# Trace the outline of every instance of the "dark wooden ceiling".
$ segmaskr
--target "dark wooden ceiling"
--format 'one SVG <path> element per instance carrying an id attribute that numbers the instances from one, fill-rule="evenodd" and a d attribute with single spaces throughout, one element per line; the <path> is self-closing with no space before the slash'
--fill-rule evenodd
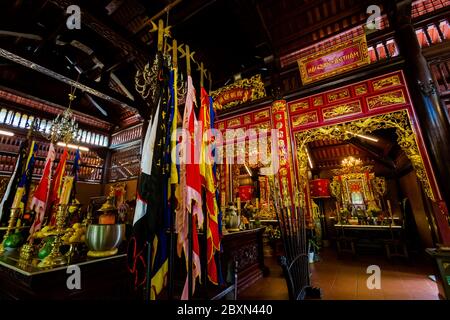
<path id="1" fill-rule="evenodd" d="M 155 52 L 156 34 L 150 33 L 148 21 L 176 0 L 78 0 L 2 0 L 0 6 L 0 48 L 4 49 L 59 74 L 56 78 L 20 65 L 7 59 L 0 60 L 0 84 L 57 104 L 66 105 L 70 85 L 61 81 L 62 77 L 75 80 L 107 96 L 79 93 L 75 105 L 78 110 L 118 125 L 136 109 L 145 115 L 146 105 L 134 89 L 134 77 L 137 69 L 142 68 Z M 274 72 L 279 71 L 277 62 L 280 56 L 307 46 L 321 39 L 361 24 L 367 17 L 366 10 L 368 5 L 384 2 L 375 0 L 181 0 L 168 14 L 164 13 L 160 16 L 172 26 L 172 35 L 181 43 L 187 43 L 196 52 L 195 59 L 203 62 L 212 75 L 214 89 L 232 81 L 234 75 L 240 73 L 244 77 L 261 73 L 268 85 Z M 82 12 L 82 30 L 69 30 L 66 26 L 66 7 L 78 3 Z"/>
<path id="2" fill-rule="evenodd" d="M 397 174 L 403 170 L 408 170 L 411 166 L 410 162 L 402 151 L 397 142 L 397 136 L 394 129 L 384 129 L 375 131 L 368 136 L 379 141 L 373 141 L 357 137 L 351 139 L 346 141 L 332 140 L 325 140 L 315 141 L 308 144 L 309 153 L 313 164 L 313 172 L 318 173 L 323 170 L 328 171 L 334 169 L 340 168 L 342 160 L 351 156 L 362 160 L 364 165 L 372 165 L 376 173 L 380 175 L 389 176 Z"/>

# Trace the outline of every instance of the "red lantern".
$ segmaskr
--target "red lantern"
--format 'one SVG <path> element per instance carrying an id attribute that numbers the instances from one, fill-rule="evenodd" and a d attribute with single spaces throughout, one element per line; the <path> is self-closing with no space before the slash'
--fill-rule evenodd
<path id="1" fill-rule="evenodd" d="M 316 179 L 310 181 L 310 193 L 312 198 L 329 198 L 330 196 L 330 191 L 329 187 L 330 181 L 327 179 Z"/>
<path id="2" fill-rule="evenodd" d="M 252 199 L 253 197 L 254 187 L 249 185 L 250 186 L 240 186 L 239 189 L 239 196 L 242 202 L 253 200 Z"/>

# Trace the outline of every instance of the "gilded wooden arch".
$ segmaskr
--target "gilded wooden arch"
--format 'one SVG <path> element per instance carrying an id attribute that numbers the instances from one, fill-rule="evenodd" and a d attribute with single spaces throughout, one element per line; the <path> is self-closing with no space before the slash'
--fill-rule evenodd
<path id="1" fill-rule="evenodd" d="M 307 181 L 308 161 L 305 145 L 313 141 L 330 139 L 347 140 L 353 137 L 353 133 L 360 134 L 369 133 L 379 129 L 383 129 L 394 128 L 396 131 L 398 143 L 411 162 L 422 185 L 427 196 L 434 201 L 434 197 L 425 167 L 418 147 L 417 140 L 412 128 L 407 110 L 403 110 L 385 114 L 373 116 L 348 122 L 307 130 L 295 133 L 297 152 L 299 182 L 302 187 L 306 186 Z"/>

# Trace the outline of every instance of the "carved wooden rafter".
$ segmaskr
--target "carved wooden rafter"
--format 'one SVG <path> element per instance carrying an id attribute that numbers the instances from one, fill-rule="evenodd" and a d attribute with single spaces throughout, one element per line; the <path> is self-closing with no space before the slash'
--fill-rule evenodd
<path id="1" fill-rule="evenodd" d="M 62 75 L 47 68 L 17 55 L 4 49 L 0 48 L 0 56 L 14 62 L 51 77 L 65 83 L 82 91 L 96 96 L 103 99 L 119 105 L 126 109 L 127 109 L 136 113 L 139 111 L 137 109 L 131 106 L 126 103 L 90 87 L 79 82 Z"/>

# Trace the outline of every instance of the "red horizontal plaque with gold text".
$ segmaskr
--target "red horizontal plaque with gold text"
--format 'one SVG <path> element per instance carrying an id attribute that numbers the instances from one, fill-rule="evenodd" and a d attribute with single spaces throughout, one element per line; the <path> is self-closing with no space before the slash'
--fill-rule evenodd
<path id="1" fill-rule="evenodd" d="M 305 85 L 356 68 L 370 63 L 368 54 L 367 43 L 365 35 L 362 35 L 336 45 L 330 48 L 304 57 L 299 59 L 298 63 L 301 75 L 302 83 Z"/>

